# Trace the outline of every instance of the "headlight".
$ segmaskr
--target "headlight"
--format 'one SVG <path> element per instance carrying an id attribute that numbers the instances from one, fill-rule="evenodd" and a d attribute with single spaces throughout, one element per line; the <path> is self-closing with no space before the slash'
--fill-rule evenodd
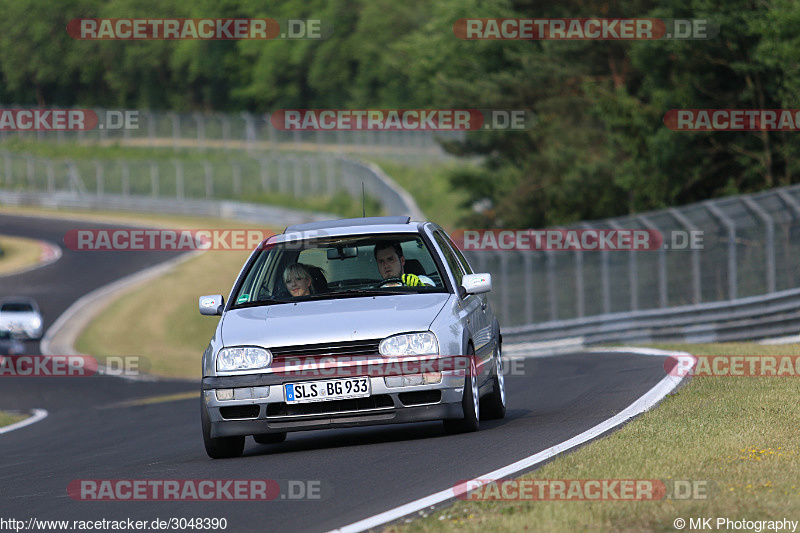
<path id="1" fill-rule="evenodd" d="M 42 324 L 41 319 L 38 317 L 34 317 L 33 319 L 32 317 L 30 324 L 33 330 L 34 329 L 38 329 Z"/>
<path id="2" fill-rule="evenodd" d="M 231 348 L 224 348 L 218 352 L 216 366 L 218 371 L 252 370 L 266 368 L 271 364 L 272 358 L 271 353 L 266 349 L 255 347 L 235 347 Z"/>
<path id="3" fill-rule="evenodd" d="M 379 351 L 381 355 L 390 356 L 417 355 L 434 355 L 438 354 L 438 344 L 435 335 L 429 331 L 422 333 L 414 333 L 398 335 L 384 339 L 379 346 Z"/>

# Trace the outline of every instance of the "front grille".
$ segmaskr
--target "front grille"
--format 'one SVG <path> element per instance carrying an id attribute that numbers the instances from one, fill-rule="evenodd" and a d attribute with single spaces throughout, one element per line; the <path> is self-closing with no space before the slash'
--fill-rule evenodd
<path id="1" fill-rule="evenodd" d="M 379 347 L 380 339 L 376 340 L 350 341 L 343 342 L 292 346 L 286 346 L 269 348 L 273 356 L 273 361 L 277 362 L 289 358 L 300 358 L 326 356 L 352 356 L 375 355 L 379 353 Z"/>
<path id="2" fill-rule="evenodd" d="M 389 395 L 376 395 L 368 397 L 297 404 L 288 404 L 283 402 L 279 403 L 271 404 L 267 406 L 267 417 L 301 416 L 305 415 L 334 414 L 344 412 L 361 411 L 382 408 L 393 407 L 394 403 Z"/>
<path id="3" fill-rule="evenodd" d="M 399 400 L 406 406 L 437 403 L 441 401 L 441 390 L 431 390 L 429 391 L 417 391 L 400 393 L 398 396 Z"/>
<path id="4" fill-rule="evenodd" d="M 234 419 L 244 419 L 257 418 L 261 408 L 257 405 L 244 405 L 242 406 L 229 406 L 220 408 L 220 415 L 224 418 L 229 420 Z"/>

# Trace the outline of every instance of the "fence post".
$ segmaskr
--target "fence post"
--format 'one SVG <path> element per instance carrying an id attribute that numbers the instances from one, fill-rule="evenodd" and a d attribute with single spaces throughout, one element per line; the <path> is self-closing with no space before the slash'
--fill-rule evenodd
<path id="1" fill-rule="evenodd" d="M 26 155 L 28 156 L 24 156 L 26 161 L 26 174 L 28 185 L 31 190 L 36 190 L 35 179 L 35 161 L 32 156 Z"/>
<path id="2" fill-rule="evenodd" d="M 74 161 L 68 160 L 66 163 L 68 171 L 69 181 L 71 185 L 71 189 L 81 194 L 86 194 L 86 189 L 81 179 Z"/>
<path id="3" fill-rule="evenodd" d="M 181 133 L 181 128 L 180 117 L 174 112 L 170 112 L 166 114 L 170 118 L 172 126 L 173 147 L 173 151 L 178 151 L 180 145 Z"/>
<path id="4" fill-rule="evenodd" d="M 659 296 L 659 304 L 661 308 L 666 308 L 668 305 L 668 294 L 667 290 L 668 286 L 666 263 L 666 251 L 663 246 L 658 250 Z M 661 233 L 661 230 L 644 215 L 639 215 L 638 217 L 647 228 L 647 229 Z"/>
<path id="5" fill-rule="evenodd" d="M 257 143 L 257 133 L 254 118 L 249 112 L 241 112 L 240 115 L 245 122 L 245 142 L 248 153 L 251 153 L 256 148 L 255 144 Z"/>
<path id="6" fill-rule="evenodd" d="M 533 267 L 533 251 L 521 251 L 523 257 L 525 277 L 525 293 L 526 297 L 524 298 L 525 306 L 526 323 L 530 324 L 535 321 L 534 312 L 534 301 L 533 294 L 534 290 Z"/>
<path id="7" fill-rule="evenodd" d="M 48 192 L 52 193 L 55 192 L 55 178 L 54 167 L 53 162 L 48 158 L 45 162 L 47 169 L 47 184 Z"/>
<path id="8" fill-rule="evenodd" d="M 263 192 L 267 193 L 269 190 L 269 175 L 268 160 L 261 158 L 257 160 L 260 167 L 260 174 L 262 189 Z"/>
<path id="9" fill-rule="evenodd" d="M 337 168 L 340 168 L 340 162 L 338 158 L 332 157 L 330 155 L 326 155 L 326 179 L 327 193 L 331 196 L 333 196 L 335 192 L 335 180 L 336 172 Z"/>
<path id="10" fill-rule="evenodd" d="M 148 124 L 148 146 L 153 147 L 156 143 L 156 118 L 154 113 L 148 111 L 144 113 Z"/>
<path id="11" fill-rule="evenodd" d="M 628 280 L 630 295 L 629 306 L 630 310 L 636 310 L 638 307 L 638 275 L 637 264 L 634 250 L 630 250 L 628 254 L 629 261 Z M 609 224 L 611 228 L 618 231 L 625 229 L 617 222 L 613 220 L 609 220 Z"/>
<path id="12" fill-rule="evenodd" d="M 213 198 L 214 191 L 213 190 L 213 169 L 211 165 L 208 161 L 202 161 L 201 163 L 204 169 L 205 189 L 205 196 L 207 200 Z"/>
<path id="13" fill-rule="evenodd" d="M 550 320 L 553 321 L 557 320 L 558 316 L 558 306 L 556 288 L 557 279 L 556 278 L 555 257 L 553 251 L 545 250 L 547 269 L 548 286 L 550 310 Z"/>
<path id="14" fill-rule="evenodd" d="M 220 114 L 221 118 L 222 126 L 223 148 L 224 150 L 229 151 L 231 147 L 230 145 L 231 129 L 229 115 L 225 113 Z"/>
<path id="15" fill-rule="evenodd" d="M 736 238 L 737 240 L 735 223 L 718 207 L 710 201 L 705 201 L 702 205 L 708 209 L 717 219 L 719 219 L 726 228 L 728 233 L 728 286 L 729 300 L 737 299 L 738 280 Z"/>
<path id="16" fill-rule="evenodd" d="M 276 145 L 277 141 L 275 137 L 276 133 L 275 129 L 272 125 L 271 120 L 271 114 L 264 114 L 264 120 L 266 123 L 268 139 L 268 147 L 271 151 L 276 149 L 277 147 Z"/>
<path id="17" fill-rule="evenodd" d="M 301 160 L 296 157 L 292 157 L 293 173 L 294 184 L 293 191 L 293 196 L 298 198 L 303 196 L 302 169 Z"/>
<path id="18" fill-rule="evenodd" d="M 197 130 L 197 148 L 201 151 L 205 151 L 206 147 L 205 138 L 205 118 L 200 112 L 196 112 L 191 115 L 195 121 Z"/>
<path id="19" fill-rule="evenodd" d="M 320 183 L 319 160 L 318 156 L 307 156 L 305 159 L 307 162 L 310 174 L 310 191 L 311 195 L 315 195 L 319 194 L 320 190 Z"/>
<path id="20" fill-rule="evenodd" d="M 184 170 L 182 161 L 178 160 L 172 160 L 175 167 L 176 175 L 176 198 L 181 201 L 184 197 L 185 190 L 184 183 Z"/>
<path id="21" fill-rule="evenodd" d="M 9 152 L 3 152 L 4 164 L 4 169 L 5 183 L 7 187 L 11 186 L 13 181 L 12 170 L 11 157 Z"/>
<path id="22" fill-rule="evenodd" d="M 702 299 L 701 282 L 701 270 L 699 250 L 692 250 L 692 277 L 693 293 L 692 302 L 696 304 L 700 303 Z M 672 216 L 685 228 L 687 232 L 697 231 L 698 229 L 692 222 L 677 209 L 673 208 L 668 210 Z M 666 243 L 662 243 L 662 247 Z"/>
<path id="23" fill-rule="evenodd" d="M 96 174 L 96 194 L 101 197 L 104 193 L 104 182 L 105 184 L 104 175 L 104 166 L 100 161 L 94 160 L 93 165 L 95 166 Z"/>
<path id="24" fill-rule="evenodd" d="M 128 162 L 123 160 L 121 163 L 122 167 L 122 192 L 123 196 L 128 196 L 130 192 L 130 171 Z"/>
<path id="25" fill-rule="evenodd" d="M 233 193 L 235 197 L 241 197 L 242 193 L 241 166 L 238 161 L 234 160 L 231 163 L 232 169 Z"/>
<path id="26" fill-rule="evenodd" d="M 151 189 L 151 196 L 155 197 L 159 197 L 160 185 L 160 176 L 158 164 L 154 162 L 150 162 L 149 167 L 150 165 Z"/>
<path id="27" fill-rule="evenodd" d="M 776 273 L 775 250 L 774 225 L 774 220 L 770 216 L 756 201 L 749 197 L 742 197 L 744 204 L 759 216 L 765 224 L 766 239 L 765 244 L 766 278 L 767 292 L 772 293 L 776 291 Z"/>

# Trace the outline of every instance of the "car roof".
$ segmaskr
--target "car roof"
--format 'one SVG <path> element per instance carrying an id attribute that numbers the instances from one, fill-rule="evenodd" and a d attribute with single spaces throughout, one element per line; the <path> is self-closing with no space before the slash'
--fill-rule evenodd
<path id="1" fill-rule="evenodd" d="M 429 222 L 412 221 L 409 216 L 390 216 L 386 217 L 370 217 L 324 221 L 288 226 L 282 234 L 274 235 L 266 239 L 263 244 L 284 242 L 334 236 L 338 237 L 383 234 L 395 233 L 420 234 L 424 226 L 429 225 L 436 226 Z"/>
<path id="2" fill-rule="evenodd" d="M 385 216 L 383 217 L 370 217 L 343 219 L 336 220 L 320 221 L 289 226 L 285 229 L 284 233 L 289 233 L 327 229 L 336 229 L 356 226 L 391 225 L 403 225 L 411 223 L 411 216 Z"/>

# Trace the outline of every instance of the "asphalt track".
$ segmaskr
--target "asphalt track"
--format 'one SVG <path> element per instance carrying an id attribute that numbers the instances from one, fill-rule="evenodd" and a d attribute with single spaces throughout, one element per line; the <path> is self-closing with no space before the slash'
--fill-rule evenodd
<path id="1" fill-rule="evenodd" d="M 260 445 L 249 439 L 243 458 L 211 461 L 204 452 L 200 430 L 199 397 L 144 405 L 125 405 L 131 400 L 200 390 L 199 384 L 185 381 L 139 382 L 104 376 L 81 378 L 0 377 L 0 409 L 46 408 L 49 418 L 25 428 L 0 435 L 0 519 L 99 520 L 144 520 L 206 517 L 227 519 L 227 531 L 325 531 L 337 528 L 479 476 L 569 439 L 624 409 L 665 377 L 662 358 L 614 353 L 581 353 L 525 360 L 506 379 L 509 409 L 505 420 L 484 422 L 479 433 L 448 436 L 439 422 L 294 433 L 282 444 Z M 77 297 L 130 273 L 175 256 L 164 252 L 65 252 L 60 261 L 37 270 L 0 279 L 0 294 L 28 294 L 40 301 L 47 328 Z M 271 501 L 86 501 L 71 499 L 66 490 L 71 481 L 84 479 L 179 480 L 278 480 L 284 495 Z M 103 225 L 0 215 L 0 233 L 40 238 L 59 243 L 67 229 L 95 228 Z M 286 490 L 288 481 L 310 482 L 319 488 L 319 498 L 292 500 Z M 29 353 L 37 353 L 37 343 L 29 343 Z"/>

